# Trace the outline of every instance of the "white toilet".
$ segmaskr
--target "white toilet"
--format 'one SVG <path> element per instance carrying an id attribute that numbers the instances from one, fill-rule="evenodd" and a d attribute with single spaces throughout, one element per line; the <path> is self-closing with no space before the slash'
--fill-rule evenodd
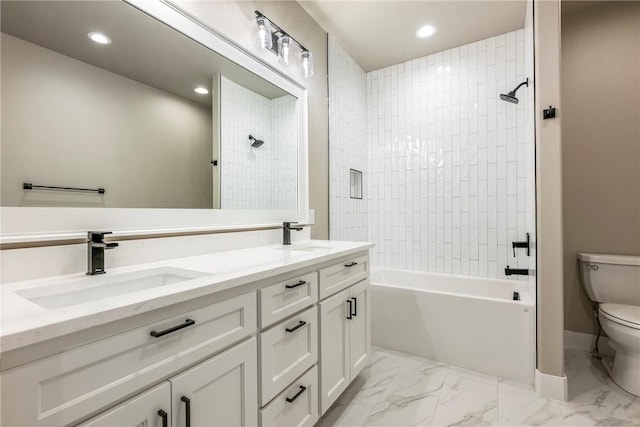
<path id="1" fill-rule="evenodd" d="M 583 285 L 591 300 L 599 303 L 599 319 L 603 329 L 610 339 L 610 343 L 615 351 L 613 366 L 604 363 L 612 379 L 622 388 L 636 396 L 640 396 L 640 256 L 629 256 L 581 253 L 577 255 L 580 262 L 580 271 Z"/>

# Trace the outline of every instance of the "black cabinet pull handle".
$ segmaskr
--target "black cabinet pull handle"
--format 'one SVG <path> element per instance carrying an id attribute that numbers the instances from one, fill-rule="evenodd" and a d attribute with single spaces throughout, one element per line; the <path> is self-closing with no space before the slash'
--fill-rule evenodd
<path id="1" fill-rule="evenodd" d="M 180 397 L 181 401 L 185 403 L 185 423 L 186 421 L 185 427 L 190 427 L 191 423 L 190 404 L 190 399 L 185 396 Z"/>
<path id="2" fill-rule="evenodd" d="M 286 400 L 287 402 L 291 403 L 295 401 L 299 396 L 305 392 L 307 388 L 304 386 L 300 386 L 300 388 L 298 392 L 293 396 L 291 398 L 287 397 Z"/>
<path id="3" fill-rule="evenodd" d="M 290 289 L 292 289 L 303 285 L 307 283 L 306 281 L 302 280 L 294 284 L 286 285 L 285 288 Z"/>
<path id="4" fill-rule="evenodd" d="M 306 325 L 306 322 L 301 320 L 295 327 L 291 328 L 286 328 L 285 330 L 290 333 L 295 331 L 305 325 Z"/>
<path id="5" fill-rule="evenodd" d="M 180 325 L 176 326 L 160 331 L 151 331 L 150 334 L 153 337 L 157 338 L 171 333 L 187 327 L 191 326 L 195 324 L 195 321 L 191 319 L 186 319 L 184 323 Z"/>
<path id="6" fill-rule="evenodd" d="M 157 414 L 162 418 L 162 427 L 168 427 L 168 413 L 163 410 L 158 410 Z"/>
<path id="7" fill-rule="evenodd" d="M 348 314 L 346 318 L 350 320 L 352 319 L 352 299 L 351 301 L 350 299 L 346 301 L 348 305 Z"/>
<path id="8" fill-rule="evenodd" d="M 352 267 L 358 264 L 357 262 L 353 262 L 343 265 L 348 268 Z"/>
<path id="9" fill-rule="evenodd" d="M 355 297 L 350 298 L 353 300 L 353 316 L 357 316 L 357 298 Z"/>

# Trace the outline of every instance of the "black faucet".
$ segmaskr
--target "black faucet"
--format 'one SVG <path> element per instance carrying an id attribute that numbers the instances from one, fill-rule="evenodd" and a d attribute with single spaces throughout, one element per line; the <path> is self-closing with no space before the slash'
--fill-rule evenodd
<path id="1" fill-rule="evenodd" d="M 291 245 L 291 230 L 301 231 L 304 228 L 302 226 L 296 227 L 292 227 L 291 224 L 297 224 L 297 222 L 283 222 L 283 245 Z"/>
<path id="2" fill-rule="evenodd" d="M 87 275 L 96 275 L 105 273 L 104 266 L 104 250 L 116 248 L 119 244 L 114 242 L 106 243 L 104 241 L 104 236 L 108 234 L 113 234 L 110 232 L 95 232 L 89 231 L 87 245 L 88 252 Z"/>
<path id="3" fill-rule="evenodd" d="M 527 269 L 513 269 L 508 266 L 505 269 L 505 274 L 506 276 L 517 275 L 525 275 L 525 276 L 529 275 L 529 270 Z"/>

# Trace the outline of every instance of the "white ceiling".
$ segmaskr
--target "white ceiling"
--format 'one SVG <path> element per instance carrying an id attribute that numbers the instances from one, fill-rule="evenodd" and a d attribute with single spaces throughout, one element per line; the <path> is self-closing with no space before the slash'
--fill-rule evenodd
<path id="1" fill-rule="evenodd" d="M 360 65 L 366 71 L 370 71 L 497 35 L 523 28 L 524 23 L 526 0 L 490 1 L 478 0 L 456 1 L 430 1 L 380 0 L 356 1 L 298 0 L 302 6 L 326 31 L 338 39 L 343 47 Z M 438 29 L 435 35 L 427 39 L 416 39 L 415 34 L 417 28 L 425 24 L 435 25 Z"/>

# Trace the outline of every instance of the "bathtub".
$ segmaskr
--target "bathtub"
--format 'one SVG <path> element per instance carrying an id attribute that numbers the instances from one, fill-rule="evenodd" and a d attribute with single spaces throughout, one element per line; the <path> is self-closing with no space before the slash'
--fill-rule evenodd
<path id="1" fill-rule="evenodd" d="M 393 269 L 373 268 L 371 276 L 371 296 L 372 344 L 378 346 L 435 360 L 511 380 L 533 384 L 535 365 L 535 307 L 525 281 L 494 279 Z M 513 301 L 513 291 L 519 292 L 520 301 Z"/>

